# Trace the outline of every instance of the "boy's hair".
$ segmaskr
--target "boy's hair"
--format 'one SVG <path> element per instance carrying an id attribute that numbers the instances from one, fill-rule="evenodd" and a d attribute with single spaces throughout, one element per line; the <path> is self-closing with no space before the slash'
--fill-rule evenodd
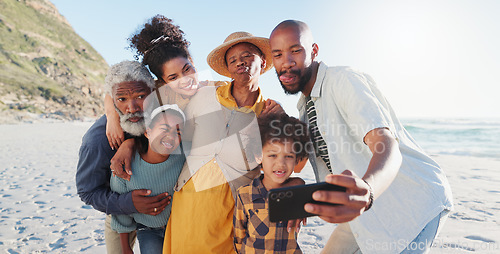
<path id="1" fill-rule="evenodd" d="M 297 161 L 307 157 L 308 155 L 308 150 L 312 144 L 309 137 L 309 130 L 306 124 L 296 118 L 289 116 L 284 113 L 279 114 L 270 114 L 264 117 L 258 119 L 262 147 L 267 143 L 278 141 L 283 143 L 286 142 L 292 142 L 293 146 L 293 150 L 296 155 Z"/>
<path id="2" fill-rule="evenodd" d="M 130 81 L 144 82 L 152 91 L 155 87 L 154 80 L 149 71 L 145 66 L 140 63 L 136 61 L 129 61 L 125 60 L 110 67 L 107 74 L 105 78 L 105 84 L 104 88 L 105 92 L 112 96 L 113 86 L 120 83 Z"/>

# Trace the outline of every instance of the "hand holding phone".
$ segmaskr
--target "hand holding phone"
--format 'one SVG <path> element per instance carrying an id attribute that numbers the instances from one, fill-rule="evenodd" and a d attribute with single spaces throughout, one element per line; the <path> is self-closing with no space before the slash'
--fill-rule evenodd
<path id="1" fill-rule="evenodd" d="M 333 205 L 335 204 L 320 202 L 313 200 L 312 195 L 316 190 L 339 191 L 345 192 L 347 188 L 323 182 L 319 183 L 304 185 L 300 185 L 282 188 L 272 189 L 268 192 L 269 208 L 269 213 L 270 221 L 273 222 L 285 221 L 304 218 L 312 216 L 316 216 L 316 214 L 307 213 L 304 209 L 304 205 L 307 203 Z"/>

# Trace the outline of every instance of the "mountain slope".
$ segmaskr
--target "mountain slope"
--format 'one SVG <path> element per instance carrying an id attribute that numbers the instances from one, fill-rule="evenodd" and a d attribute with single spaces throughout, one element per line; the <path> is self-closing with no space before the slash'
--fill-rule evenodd
<path id="1" fill-rule="evenodd" d="M 48 0 L 0 0 L 0 122 L 10 122 L 14 120 L 24 120 L 33 114 L 64 119 L 80 119 L 86 117 L 96 117 L 102 113 L 102 92 L 101 88 L 108 66 L 104 59 L 94 50 L 90 44 L 78 36 L 66 20 Z"/>

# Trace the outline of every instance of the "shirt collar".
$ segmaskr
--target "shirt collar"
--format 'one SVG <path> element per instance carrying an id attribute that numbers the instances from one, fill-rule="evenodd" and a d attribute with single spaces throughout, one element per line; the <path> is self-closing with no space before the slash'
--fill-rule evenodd
<path id="1" fill-rule="evenodd" d="M 252 191 L 253 195 L 251 195 L 252 197 L 252 202 L 259 199 L 267 199 L 268 190 L 267 192 L 267 190 L 262 183 L 263 173 L 262 175 L 256 178 L 252 181 Z"/>
<path id="2" fill-rule="evenodd" d="M 258 89 L 258 97 L 254 105 L 250 106 L 239 107 L 236 102 L 232 94 L 231 93 L 231 89 L 233 85 L 233 81 L 230 84 L 218 87 L 217 90 L 217 98 L 220 103 L 227 108 L 236 110 L 241 112 L 248 113 L 252 111 L 258 116 L 264 108 L 265 102 L 261 93 L 260 86 Z"/>
<path id="3" fill-rule="evenodd" d="M 316 80 L 311 91 L 310 96 L 313 100 L 314 102 L 315 98 L 317 98 L 321 96 L 321 92 L 324 79 L 326 77 L 326 73 L 328 66 L 324 63 L 319 61 L 319 65 L 317 73 Z M 301 93 L 300 97 L 297 104 L 297 107 L 299 110 L 305 106 L 306 100 L 306 96 L 305 96 Z"/>

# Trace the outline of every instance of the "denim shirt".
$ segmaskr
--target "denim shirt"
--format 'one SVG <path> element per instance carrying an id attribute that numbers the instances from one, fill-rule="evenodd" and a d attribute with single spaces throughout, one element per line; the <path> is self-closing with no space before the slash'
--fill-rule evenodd
<path id="1" fill-rule="evenodd" d="M 85 204 L 90 205 L 97 210 L 109 214 L 125 214 L 138 213 L 133 204 L 131 192 L 121 195 L 110 190 L 110 179 L 111 175 L 110 166 L 110 161 L 116 151 L 112 150 L 108 142 L 106 135 L 106 126 L 107 120 L 105 114 L 94 123 L 82 138 L 82 144 L 79 151 L 79 160 L 77 165 L 76 180 L 77 192 L 81 199 Z"/>

